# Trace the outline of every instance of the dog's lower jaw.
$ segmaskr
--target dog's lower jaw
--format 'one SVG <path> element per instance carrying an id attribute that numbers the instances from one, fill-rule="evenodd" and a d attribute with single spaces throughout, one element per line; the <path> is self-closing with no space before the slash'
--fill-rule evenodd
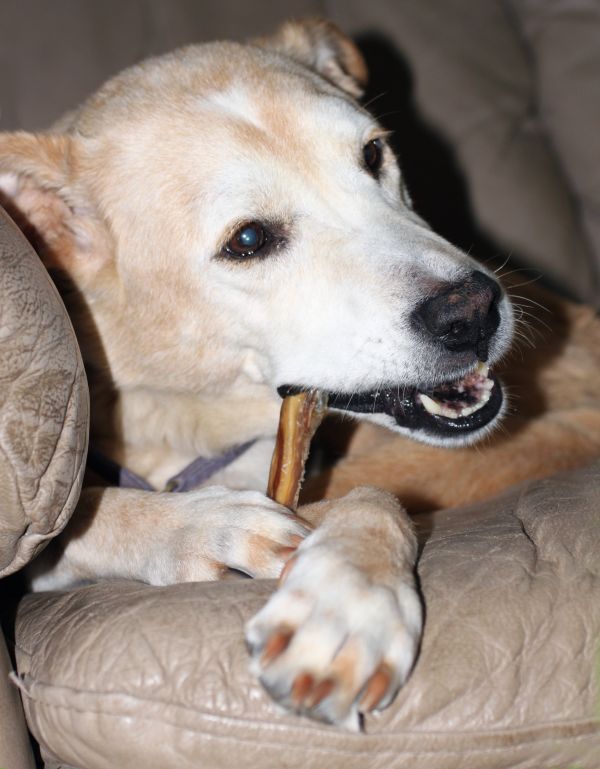
<path id="1" fill-rule="evenodd" d="M 415 430 L 397 425 L 393 417 L 385 414 L 361 414 L 354 417 L 361 421 L 366 421 L 405 436 L 417 442 L 450 450 L 456 448 L 466 447 L 475 445 L 494 432 L 505 416 L 508 407 L 504 402 L 499 412 L 488 424 L 470 434 L 453 436 L 437 436 L 422 430 Z"/>
<path id="2" fill-rule="evenodd" d="M 383 413 L 363 413 L 351 415 L 359 420 L 370 422 L 386 429 L 406 436 L 418 442 L 437 447 L 449 449 L 472 446 L 483 440 L 494 432 L 505 417 L 509 409 L 509 405 L 506 393 L 502 390 L 500 403 L 495 414 L 490 420 L 480 427 L 464 433 L 457 431 L 453 434 L 450 428 L 443 433 L 437 433 L 422 429 L 415 429 L 411 427 L 400 425 L 392 415 Z M 347 411 L 339 413 L 346 415 Z"/>

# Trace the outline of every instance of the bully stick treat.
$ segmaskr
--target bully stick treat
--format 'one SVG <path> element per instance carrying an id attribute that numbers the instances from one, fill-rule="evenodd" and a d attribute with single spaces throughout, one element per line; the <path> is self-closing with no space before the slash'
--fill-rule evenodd
<path id="1" fill-rule="evenodd" d="M 327 410 L 327 396 L 317 389 L 286 396 L 282 403 L 276 444 L 271 463 L 267 495 L 277 502 L 292 509 L 296 508 L 304 475 L 304 469 L 312 439 Z"/>

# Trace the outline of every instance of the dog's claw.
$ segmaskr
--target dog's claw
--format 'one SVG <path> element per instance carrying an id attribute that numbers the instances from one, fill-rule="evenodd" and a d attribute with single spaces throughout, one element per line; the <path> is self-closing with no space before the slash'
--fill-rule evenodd
<path id="1" fill-rule="evenodd" d="M 392 673 L 389 667 L 386 663 L 382 663 L 371 677 L 366 686 L 360 701 L 360 708 L 361 712 L 368 712 L 374 710 L 383 699 L 392 681 Z"/>
<path id="2" fill-rule="evenodd" d="M 305 702 L 307 698 L 313 690 L 315 686 L 315 681 L 312 675 L 308 673 L 300 673 L 295 679 L 292 686 L 291 695 L 292 701 L 296 707 L 301 707 Z"/>
<path id="3" fill-rule="evenodd" d="M 305 703 L 307 708 L 313 708 L 317 706 L 331 694 L 335 688 L 336 682 L 331 678 L 327 678 L 318 683 L 306 699 Z"/>
<path id="4" fill-rule="evenodd" d="M 261 656 L 261 663 L 266 666 L 284 651 L 288 646 L 293 635 L 293 631 L 289 629 L 285 629 L 281 628 L 269 637 L 269 638 L 265 644 Z"/>

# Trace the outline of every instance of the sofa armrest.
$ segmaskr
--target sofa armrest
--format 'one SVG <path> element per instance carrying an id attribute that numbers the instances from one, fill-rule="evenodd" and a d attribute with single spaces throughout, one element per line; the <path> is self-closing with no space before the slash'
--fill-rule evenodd
<path id="1" fill-rule="evenodd" d="M 69 592 L 28 595 L 21 603 L 16 627 L 18 667 L 29 726 L 49 761 L 83 769 L 178 769 L 201 766 L 207 769 L 366 769 L 532 769 L 573 766 L 597 769 L 600 750 L 598 658 L 600 637 L 600 531 L 600 464 L 590 468 L 542 481 L 530 482 L 488 503 L 421 517 L 424 545 L 418 568 L 427 614 L 421 654 L 411 678 L 389 710 L 366 718 L 366 734 L 354 734 L 282 712 L 271 702 L 251 673 L 242 635 L 243 623 L 264 604 L 275 584 L 256 580 L 186 584 L 158 587 L 123 581 L 93 585 Z"/>
<path id="2" fill-rule="evenodd" d="M 0 207 L 0 578 L 21 568 L 40 551 L 46 542 L 60 532 L 69 518 L 79 495 L 85 464 L 89 415 L 87 383 L 75 336 L 61 299 L 39 259 L 8 215 Z"/>

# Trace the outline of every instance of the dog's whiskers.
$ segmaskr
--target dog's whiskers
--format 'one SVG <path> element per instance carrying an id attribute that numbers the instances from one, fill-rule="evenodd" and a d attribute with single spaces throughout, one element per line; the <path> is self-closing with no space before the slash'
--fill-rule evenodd
<path id="1" fill-rule="evenodd" d="M 534 272 L 538 273 L 536 279 L 542 278 L 544 274 L 538 271 L 533 268 L 527 267 L 519 267 L 521 268 L 516 268 L 503 273 L 498 275 L 498 279 L 504 279 L 511 275 L 519 273 L 527 272 L 531 273 Z"/>
<path id="2" fill-rule="evenodd" d="M 519 299 L 534 305 L 546 312 L 551 313 L 550 309 L 538 302 L 526 296 L 514 294 L 512 292 L 508 292 L 511 299 Z"/>
<path id="3" fill-rule="evenodd" d="M 529 339 L 534 339 L 536 334 L 540 334 L 539 329 L 535 329 L 532 324 L 531 321 L 521 315 L 515 319 L 515 331 Z"/>
<path id="4" fill-rule="evenodd" d="M 548 332 L 552 333 L 552 328 L 535 313 L 530 311 L 530 309 L 519 303 L 514 303 L 515 321 L 520 321 L 523 326 L 535 333 L 540 334 L 542 333 L 540 329 L 536 328 L 536 324 L 544 327 Z"/>
<path id="5" fill-rule="evenodd" d="M 500 279 L 500 274 L 501 272 L 508 263 L 511 258 L 512 258 L 512 252 L 510 252 L 506 257 L 504 261 L 499 267 L 494 270 L 494 272 Z"/>
<path id="6" fill-rule="evenodd" d="M 383 121 L 387 118 L 392 116 L 401 115 L 403 110 L 392 110 L 387 112 L 380 115 L 373 115 L 374 119 L 373 123 L 373 127 L 381 129 Z M 390 135 L 394 132 L 388 129 L 386 133 Z"/>
<path id="7" fill-rule="evenodd" d="M 530 280 L 515 284 L 508 287 L 510 290 L 524 286 L 530 285 L 537 282 L 543 278 L 543 274 L 540 273 L 535 277 Z M 505 274 L 502 278 L 506 278 Z"/>
<path id="8" fill-rule="evenodd" d="M 523 359 L 523 352 L 520 347 L 520 343 L 523 343 L 531 349 L 535 349 L 535 341 L 530 334 L 526 333 L 533 330 L 523 321 L 517 318 L 517 325 L 523 327 L 515 327 L 514 334 L 515 342 L 514 349 L 519 351 L 522 361 Z"/>
<path id="9" fill-rule="evenodd" d="M 353 390 L 350 394 L 350 396 L 347 404 L 345 408 L 346 412 L 350 410 L 350 405 L 352 401 L 352 400 L 357 393 L 357 390 Z"/>
<path id="10" fill-rule="evenodd" d="M 534 322 L 544 327 L 548 332 L 552 333 L 552 328 L 544 321 L 538 317 L 534 314 L 520 307 L 520 320 L 524 323 L 528 325 L 531 330 L 535 333 L 542 334 L 541 330 L 539 328 L 535 328 Z"/>
<path id="11" fill-rule="evenodd" d="M 368 101 L 361 105 L 366 112 L 372 104 L 381 98 L 388 95 L 389 91 L 383 91 L 369 99 Z"/>

